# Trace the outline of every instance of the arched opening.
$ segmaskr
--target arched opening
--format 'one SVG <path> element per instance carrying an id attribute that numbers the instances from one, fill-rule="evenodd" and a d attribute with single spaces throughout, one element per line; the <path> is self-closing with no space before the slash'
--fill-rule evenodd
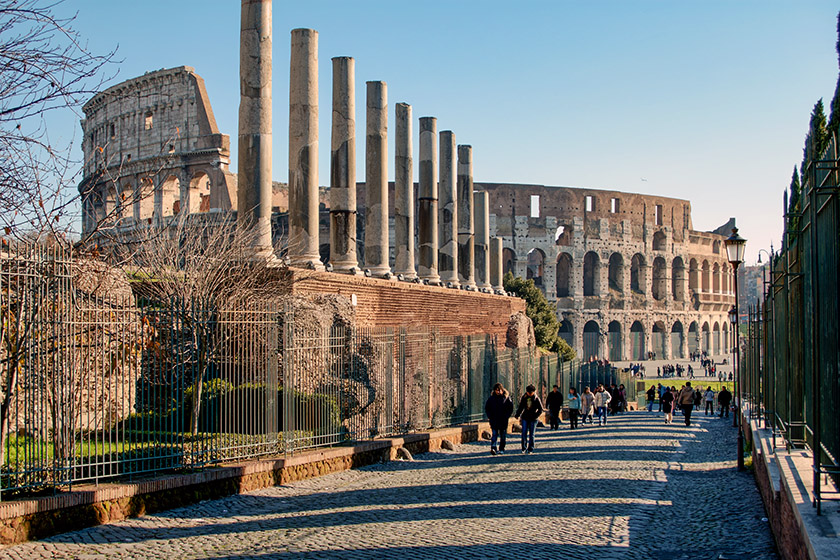
<path id="1" fill-rule="evenodd" d="M 699 337 L 698 326 L 696 322 L 692 322 L 689 326 L 688 333 L 688 338 L 687 340 L 689 353 L 693 353 L 698 351 L 700 347 L 700 341 Z"/>
<path id="2" fill-rule="evenodd" d="M 680 358 L 680 359 L 685 358 L 683 351 L 683 347 L 682 343 L 684 334 L 683 330 L 683 326 L 681 322 L 677 321 L 672 325 L 671 334 L 671 357 L 675 359 Z"/>
<path id="3" fill-rule="evenodd" d="M 559 326 L 558 333 L 559 337 L 567 343 L 570 347 L 574 348 L 574 332 L 572 324 L 569 320 L 563 320 Z"/>
<path id="4" fill-rule="evenodd" d="M 154 186 L 152 180 L 145 176 L 140 182 L 136 198 L 139 209 L 139 218 L 150 223 L 154 215 Z"/>
<path id="5" fill-rule="evenodd" d="M 567 253 L 561 253 L 558 258 L 556 266 L 556 293 L 557 297 L 571 297 L 572 256 Z"/>
<path id="6" fill-rule="evenodd" d="M 666 327 L 662 321 L 658 321 L 653 324 L 652 331 L 652 350 L 655 355 L 655 359 L 664 359 L 666 355 L 666 348 L 667 338 Z"/>
<path id="7" fill-rule="evenodd" d="M 645 259 L 639 252 L 633 255 L 631 262 L 631 291 L 640 294 L 644 294 L 645 283 Z"/>
<path id="8" fill-rule="evenodd" d="M 720 254 L 720 245 L 721 245 L 719 240 L 715 240 L 713 243 L 712 250 L 714 254 Z"/>
<path id="9" fill-rule="evenodd" d="M 710 327 L 708 322 L 704 322 L 702 326 L 702 344 L 701 348 L 703 351 L 710 352 L 711 348 L 711 334 Z"/>
<path id="10" fill-rule="evenodd" d="M 691 258 L 689 265 L 689 289 L 696 292 L 699 287 L 699 268 L 696 259 Z"/>
<path id="11" fill-rule="evenodd" d="M 624 267 L 623 256 L 619 253 L 612 253 L 609 260 L 608 278 L 610 290 L 619 294 L 623 294 L 624 272 Z"/>
<path id="12" fill-rule="evenodd" d="M 712 329 L 712 355 L 719 355 L 721 352 L 721 331 L 719 322 L 714 322 Z"/>
<path id="13" fill-rule="evenodd" d="M 123 183 L 120 189 L 119 199 L 120 211 L 120 218 L 125 220 L 134 218 L 134 207 L 133 203 L 134 199 L 133 194 L 133 186 L 129 183 Z"/>
<path id="14" fill-rule="evenodd" d="M 507 274 L 509 272 L 515 276 L 516 274 L 515 270 L 516 256 L 515 252 L 509 248 L 503 248 L 503 274 Z"/>
<path id="15" fill-rule="evenodd" d="M 210 180 L 208 175 L 203 172 L 198 172 L 191 179 L 187 195 L 188 201 L 188 211 L 190 214 L 197 213 L 205 213 L 210 211 Z"/>
<path id="16" fill-rule="evenodd" d="M 164 218 L 178 214 L 180 210 L 180 183 L 177 177 L 170 174 L 162 184 L 161 189 L 161 214 Z"/>
<path id="17" fill-rule="evenodd" d="M 656 231 L 653 236 L 652 247 L 654 251 L 667 251 L 667 242 L 665 233 L 661 231 Z"/>
<path id="18" fill-rule="evenodd" d="M 721 271 L 719 263 L 715 262 L 713 268 L 713 293 L 721 293 Z"/>
<path id="19" fill-rule="evenodd" d="M 666 262 L 664 258 L 660 257 L 655 257 L 653 264 L 652 291 L 653 298 L 658 301 L 664 300 L 667 292 L 667 279 Z"/>
<path id="20" fill-rule="evenodd" d="M 609 359 L 614 362 L 622 359 L 622 339 L 621 324 L 617 321 L 613 321 L 609 323 L 608 330 L 609 354 Z"/>
<path id="21" fill-rule="evenodd" d="M 119 208 L 118 202 L 119 198 L 115 185 L 109 184 L 106 191 L 104 209 L 104 222 L 111 225 L 118 221 Z"/>
<path id="22" fill-rule="evenodd" d="M 599 291 L 600 278 L 599 269 L 599 258 L 596 252 L 590 251 L 584 256 L 583 283 L 584 296 L 599 296 Z"/>
<path id="23" fill-rule="evenodd" d="M 730 349 L 729 334 L 728 323 L 724 321 L 722 327 L 723 332 L 722 339 L 722 353 L 729 353 Z"/>
<path id="24" fill-rule="evenodd" d="M 630 359 L 633 360 L 642 360 L 646 359 L 646 353 L 644 341 L 644 328 L 640 321 L 635 321 L 632 325 L 630 330 L 631 338 L 631 345 L 632 351 Z"/>
<path id="25" fill-rule="evenodd" d="M 710 265 L 708 261 L 704 260 L 702 264 L 701 281 L 701 290 L 703 293 L 707 293 L 710 291 L 711 283 L 711 269 Z"/>
<path id="26" fill-rule="evenodd" d="M 599 340 L 600 338 L 600 329 L 598 323 L 594 321 L 589 321 L 584 325 L 583 332 L 583 357 L 586 361 L 591 358 L 599 359 L 601 357 Z"/>
<path id="27" fill-rule="evenodd" d="M 685 297 L 685 279 L 686 272 L 684 263 L 681 257 L 676 257 L 672 263 L 672 296 L 675 301 L 684 301 Z"/>
<path id="28" fill-rule="evenodd" d="M 528 264 L 526 274 L 526 279 L 532 279 L 536 287 L 543 288 L 543 278 L 545 255 L 540 249 L 533 249 L 527 254 Z"/>

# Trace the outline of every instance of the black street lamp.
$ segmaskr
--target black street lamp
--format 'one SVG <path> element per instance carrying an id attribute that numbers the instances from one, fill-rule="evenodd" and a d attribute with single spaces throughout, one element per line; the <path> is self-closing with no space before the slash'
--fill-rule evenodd
<path id="1" fill-rule="evenodd" d="M 746 240 L 739 236 L 737 228 L 732 228 L 732 234 L 724 241 L 726 248 L 728 259 L 733 268 L 735 296 L 733 330 L 736 338 L 736 359 L 734 363 L 737 404 L 733 420 L 738 424 L 737 448 L 737 467 L 739 471 L 744 470 L 743 447 L 744 439 L 741 412 L 743 406 L 742 393 L 742 386 L 740 362 L 740 343 L 739 328 L 738 286 L 737 269 L 744 259 Z"/>

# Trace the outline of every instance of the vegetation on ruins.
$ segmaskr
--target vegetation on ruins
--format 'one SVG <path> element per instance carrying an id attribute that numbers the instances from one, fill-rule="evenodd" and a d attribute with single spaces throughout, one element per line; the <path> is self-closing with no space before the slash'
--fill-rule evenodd
<path id="1" fill-rule="evenodd" d="M 525 280 L 519 277 L 514 277 L 512 273 L 508 272 L 503 279 L 504 290 L 525 300 L 526 304 L 526 314 L 533 322 L 537 346 L 548 351 L 559 353 L 564 361 L 573 360 L 576 356 L 574 351 L 558 334 L 559 325 L 555 311 L 543 292 L 535 285 L 532 279 Z"/>
<path id="2" fill-rule="evenodd" d="M 70 155 L 70 143 L 60 146 L 48 135 L 45 118 L 55 110 L 75 109 L 100 89 L 107 78 L 102 72 L 114 61 L 115 51 L 100 55 L 92 53 L 71 26 L 75 17 L 62 17 L 56 14 L 62 1 L 46 2 L 39 0 L 0 0 L 0 137 L 0 215 L 6 234 L 34 231 L 54 233 L 75 199 L 74 188 L 78 167 Z"/>

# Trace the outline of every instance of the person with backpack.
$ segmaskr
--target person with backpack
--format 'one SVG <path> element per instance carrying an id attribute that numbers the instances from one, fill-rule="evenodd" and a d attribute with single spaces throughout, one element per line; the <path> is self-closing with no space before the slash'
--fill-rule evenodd
<path id="1" fill-rule="evenodd" d="M 680 392 L 677 399 L 681 406 L 683 412 L 686 426 L 690 426 L 691 415 L 695 402 L 695 392 L 691 385 L 691 381 L 686 381 L 686 384 Z"/>
<path id="2" fill-rule="evenodd" d="M 534 448 L 534 436 L 537 423 L 544 409 L 540 399 L 535 393 L 536 389 L 534 385 L 527 385 L 526 392 L 522 397 L 514 417 L 519 420 L 521 416 L 522 438 L 521 442 L 522 448 L 522 453 L 532 453 Z"/>

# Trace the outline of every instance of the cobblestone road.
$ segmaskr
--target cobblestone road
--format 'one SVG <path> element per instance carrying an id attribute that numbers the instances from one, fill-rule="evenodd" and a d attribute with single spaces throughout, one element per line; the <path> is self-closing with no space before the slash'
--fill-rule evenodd
<path id="1" fill-rule="evenodd" d="M 161 558 L 270 559 L 478 558 L 555 559 L 776 559 L 773 542 L 751 474 L 734 470 L 735 432 L 730 421 L 695 414 L 692 428 L 677 422 L 666 427 L 661 415 L 637 412 L 610 418 L 608 426 L 556 431 L 538 430 L 536 452 L 521 456 L 517 438 L 510 439 L 506 455 L 490 457 L 487 442 L 462 445 L 456 451 L 423 454 L 413 462 L 388 463 L 199 504 L 159 514 L 61 535 L 47 540 L 0 549 L 0 558 L 133 559 Z"/>

